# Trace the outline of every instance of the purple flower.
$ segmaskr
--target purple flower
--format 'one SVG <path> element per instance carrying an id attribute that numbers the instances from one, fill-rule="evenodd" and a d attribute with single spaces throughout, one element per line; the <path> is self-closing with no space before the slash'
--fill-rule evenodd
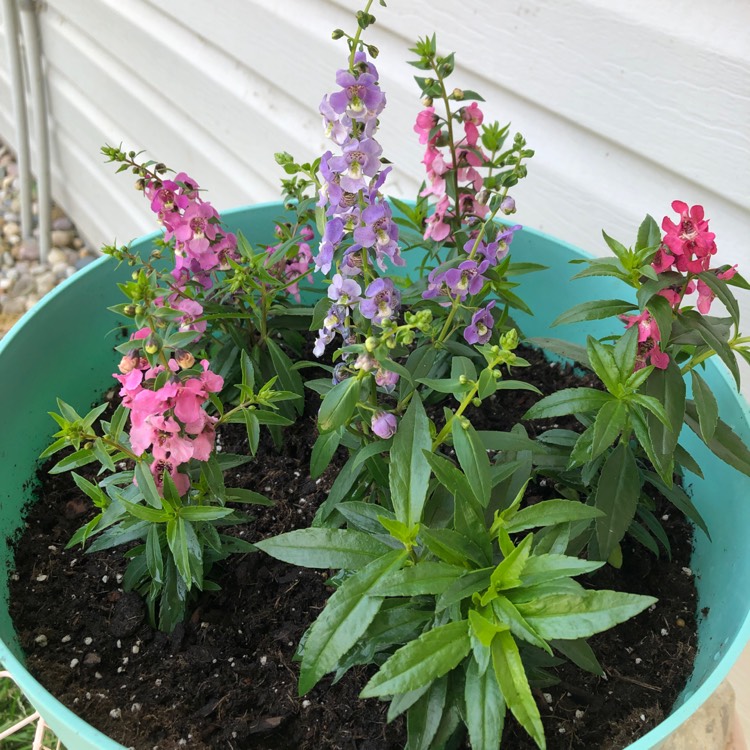
<path id="1" fill-rule="evenodd" d="M 339 270 L 342 275 L 349 276 L 355 276 L 362 273 L 362 261 L 361 251 L 362 249 L 360 245 L 353 245 L 345 251 L 341 262 L 339 266 Z"/>
<path id="2" fill-rule="evenodd" d="M 365 291 L 367 299 L 360 301 L 360 311 L 362 315 L 379 325 L 395 313 L 400 303 L 400 294 L 394 287 L 393 281 L 388 278 L 378 278 L 369 285 Z"/>
<path id="3" fill-rule="evenodd" d="M 321 102 L 319 110 L 324 119 L 324 129 L 325 135 L 338 145 L 342 145 L 348 137 L 351 126 L 351 119 L 345 115 L 342 116 L 335 112 L 329 103 L 329 98 L 326 94 Z"/>
<path id="4" fill-rule="evenodd" d="M 336 77 L 337 84 L 342 87 L 342 90 L 331 95 L 329 99 L 330 105 L 334 112 L 347 115 L 354 119 L 361 120 L 367 119 L 369 112 L 378 113 L 386 103 L 384 95 L 377 85 L 377 79 L 371 73 L 364 73 L 356 77 L 347 70 L 338 70 Z"/>
<path id="5" fill-rule="evenodd" d="M 428 287 L 422 294 L 423 299 L 430 299 L 439 296 L 448 296 L 448 289 L 445 283 L 445 272 L 439 272 L 437 268 L 431 271 L 428 275 Z"/>
<path id="6" fill-rule="evenodd" d="M 468 260 L 463 262 L 456 268 L 449 269 L 445 274 L 444 280 L 450 291 L 454 295 L 462 299 L 468 294 L 473 295 L 478 294 L 484 284 L 485 280 L 481 274 L 486 270 L 489 264 L 486 260 L 479 264 L 474 261 Z"/>
<path id="7" fill-rule="evenodd" d="M 481 308 L 474 313 L 471 323 L 464 331 L 464 337 L 468 344 L 485 344 L 490 339 L 494 322 L 491 311 L 495 304 L 494 299 L 487 304 L 486 308 Z"/>
<path id="8" fill-rule="evenodd" d="M 327 222 L 319 248 L 319 254 L 314 258 L 316 270 L 321 271 L 326 274 L 330 271 L 334 253 L 336 248 L 343 238 L 344 230 L 344 222 L 339 218 L 333 218 Z"/>
<path id="9" fill-rule="evenodd" d="M 332 330 L 342 326 L 348 314 L 348 307 L 338 304 L 334 304 L 329 309 L 323 322 L 324 328 Z"/>
<path id="10" fill-rule="evenodd" d="M 345 279 L 341 274 L 338 273 L 333 276 L 332 282 L 328 290 L 328 296 L 332 301 L 337 302 L 341 305 L 348 306 L 360 300 L 361 289 L 358 283 L 349 278 Z"/>
<path id="11" fill-rule="evenodd" d="M 382 202 L 369 206 L 361 213 L 361 218 L 364 223 L 354 230 L 354 239 L 364 247 L 375 247 L 376 259 L 379 266 L 384 271 L 383 256 L 387 256 L 394 265 L 403 266 L 406 262 L 401 258 L 398 246 L 399 227 L 392 219 L 391 210 L 387 203 Z"/>
<path id="12" fill-rule="evenodd" d="M 328 163 L 331 170 L 340 174 L 340 186 L 345 191 L 355 193 L 367 187 L 365 177 L 372 177 L 376 175 L 380 166 L 379 158 L 382 153 L 382 147 L 373 138 L 365 138 L 361 140 L 350 140 L 343 147 L 343 152 L 341 156 L 331 158 Z"/>
<path id="13" fill-rule="evenodd" d="M 515 200 L 510 196 L 506 196 L 502 201 L 500 207 L 501 211 L 506 215 L 512 214 L 516 212 L 516 207 Z"/>
<path id="14" fill-rule="evenodd" d="M 397 429 L 397 420 L 394 414 L 380 411 L 376 413 L 372 418 L 371 427 L 374 434 L 383 439 L 387 439 L 394 435 Z"/>
<path id="15" fill-rule="evenodd" d="M 314 357 L 319 357 L 323 355 L 326 347 L 333 339 L 335 334 L 333 330 L 324 327 L 318 331 L 318 335 L 313 350 Z"/>

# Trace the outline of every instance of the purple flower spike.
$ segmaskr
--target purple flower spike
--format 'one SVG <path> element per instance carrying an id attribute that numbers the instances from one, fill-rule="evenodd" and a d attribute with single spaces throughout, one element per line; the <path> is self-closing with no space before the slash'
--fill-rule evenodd
<path id="1" fill-rule="evenodd" d="M 485 308 L 481 308 L 474 313 L 471 323 L 464 331 L 464 337 L 468 344 L 484 344 L 488 342 L 491 336 L 494 322 L 491 311 L 495 304 L 495 300 L 489 302 Z"/>
<path id="2" fill-rule="evenodd" d="M 343 90 L 330 95 L 329 101 L 333 111 L 339 114 L 346 114 L 354 119 L 361 120 L 366 118 L 369 112 L 378 112 L 384 106 L 385 98 L 378 86 L 375 77 L 367 72 L 356 77 L 347 70 L 338 70 L 336 78 L 337 83 Z"/>
<path id="3" fill-rule="evenodd" d="M 381 411 L 376 413 L 372 420 L 371 426 L 374 434 L 383 439 L 387 439 L 394 435 L 397 429 L 397 420 L 395 415 Z"/>
<path id="4" fill-rule="evenodd" d="M 400 294 L 395 288 L 392 280 L 388 278 L 378 278 L 367 287 L 366 294 L 367 299 L 360 301 L 360 311 L 363 316 L 371 320 L 379 326 L 385 320 L 394 315 L 400 303 Z"/>

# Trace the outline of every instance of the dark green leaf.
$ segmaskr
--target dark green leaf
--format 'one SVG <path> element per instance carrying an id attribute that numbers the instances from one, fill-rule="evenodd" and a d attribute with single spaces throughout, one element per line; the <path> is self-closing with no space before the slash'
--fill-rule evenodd
<path id="1" fill-rule="evenodd" d="M 410 528 L 420 521 L 429 483 L 431 468 L 424 455 L 425 450 L 431 450 L 432 443 L 430 435 L 429 422 L 418 394 L 415 393 L 408 408 L 401 421 L 393 442 L 390 467 L 390 482 L 391 498 L 396 518 L 404 523 Z"/>
<path id="2" fill-rule="evenodd" d="M 613 398 L 610 394 L 592 388 L 583 387 L 564 389 L 556 392 L 542 399 L 534 405 L 523 415 L 522 419 L 541 419 L 578 413 L 596 411 Z"/>
<path id="3" fill-rule="evenodd" d="M 432 683 L 428 691 L 408 710 L 407 719 L 407 728 L 408 746 L 410 750 L 431 750 L 433 740 L 438 729 L 444 709 L 448 682 L 446 676 Z"/>
<path id="4" fill-rule="evenodd" d="M 623 300 L 615 299 L 608 299 L 606 300 L 598 300 L 580 303 L 574 306 L 564 313 L 559 316 L 553 321 L 552 326 L 602 319 L 627 313 L 638 308 L 635 303 Z"/>
<path id="5" fill-rule="evenodd" d="M 361 693 L 361 697 L 374 697 L 399 694 L 420 688 L 447 673 L 458 665 L 470 651 L 470 644 L 467 619 L 435 627 L 398 650 L 383 664 L 380 670 L 367 684 Z"/>
<path id="6" fill-rule="evenodd" d="M 337 384 L 326 394 L 321 403 L 318 416 L 318 425 L 321 432 L 328 432 L 345 425 L 352 416 L 359 398 L 360 388 L 360 382 L 355 376 L 344 380 Z"/>
<path id="7" fill-rule="evenodd" d="M 719 417 L 718 412 L 718 406 L 715 397 L 708 385 L 694 368 L 691 372 L 693 396 L 694 402 L 697 410 L 701 436 L 704 442 L 708 444 L 714 436 Z"/>
<path id="8" fill-rule="evenodd" d="M 487 453 L 478 434 L 470 424 L 463 426 L 462 420 L 454 419 L 452 425 L 452 435 L 455 452 L 470 487 L 482 507 L 486 507 L 489 501 L 491 488 L 490 473 L 490 465 Z"/>
<path id="9" fill-rule="evenodd" d="M 311 478 L 315 479 L 321 475 L 328 466 L 341 441 L 345 427 L 342 426 L 329 432 L 320 434 L 316 440 L 313 446 L 310 462 L 310 470 Z"/>
<path id="10" fill-rule="evenodd" d="M 602 469 L 595 497 L 595 507 L 605 514 L 595 521 L 596 535 L 598 541 L 600 558 L 606 560 L 623 537 L 635 514 L 640 495 L 641 479 L 635 459 L 629 446 L 621 442 L 607 458 Z"/>
<path id="11" fill-rule="evenodd" d="M 505 704 L 497 682 L 494 670 L 486 669 L 482 671 L 473 657 L 469 662 L 466 673 L 465 690 L 466 721 L 472 750 L 498 750 L 504 726 Z"/>
<path id="12" fill-rule="evenodd" d="M 715 430 L 712 439 L 706 443 L 709 449 L 722 460 L 739 471 L 750 476 L 750 452 L 743 441 L 723 420 L 719 419 L 716 424 Z M 701 436 L 698 409 L 694 401 L 688 400 L 686 403 L 685 422 L 697 435 Z"/>

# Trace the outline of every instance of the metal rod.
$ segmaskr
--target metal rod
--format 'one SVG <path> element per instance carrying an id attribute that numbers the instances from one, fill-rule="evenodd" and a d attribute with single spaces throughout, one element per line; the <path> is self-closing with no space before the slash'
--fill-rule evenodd
<path id="1" fill-rule="evenodd" d="M 34 126 L 37 160 L 37 200 L 40 260 L 44 262 L 48 256 L 51 240 L 51 179 L 48 122 L 39 25 L 34 0 L 18 0 L 29 78 L 29 84 L 34 116 Z"/>
<path id="2" fill-rule="evenodd" d="M 15 124 L 16 144 L 16 159 L 18 167 L 20 206 L 20 221 L 22 237 L 27 240 L 32 236 L 33 226 L 32 199 L 32 180 L 30 168 L 29 138 L 25 91 L 19 34 L 19 24 L 16 3 L 12 0 L 3 0 L 3 13 L 7 41 L 12 100 Z"/>

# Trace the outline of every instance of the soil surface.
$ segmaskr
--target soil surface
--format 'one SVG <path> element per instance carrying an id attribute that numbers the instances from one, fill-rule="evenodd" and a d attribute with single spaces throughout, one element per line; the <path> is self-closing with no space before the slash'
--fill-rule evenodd
<path id="1" fill-rule="evenodd" d="M 150 628 L 139 596 L 123 592 L 120 584 L 125 567 L 121 549 L 92 554 L 64 549 L 69 537 L 92 515 L 90 504 L 67 476 L 40 473 L 39 501 L 28 512 L 27 527 L 16 548 L 16 570 L 11 583 L 11 613 L 32 674 L 68 707 L 123 745 L 143 750 L 176 748 L 286 750 L 400 750 L 406 743 L 404 721 L 385 724 L 386 703 L 356 698 L 373 670 L 353 669 L 334 685 L 330 676 L 306 696 L 297 697 L 298 665 L 294 657 L 298 640 L 324 606 L 331 589 L 326 584 L 327 573 L 291 567 L 259 553 L 233 556 L 214 577 L 223 589 L 199 602 L 189 621 L 169 636 Z M 659 511 L 672 544 L 673 560 L 659 559 L 638 544 L 624 542 L 624 571 L 607 567 L 582 581 L 586 585 L 657 596 L 659 604 L 619 627 L 589 639 L 607 675 L 602 679 L 566 664 L 555 669 L 559 684 L 535 690 L 550 750 L 617 750 L 633 742 L 665 718 L 690 673 L 695 653 L 695 586 L 689 566 L 693 530 L 678 513 L 666 508 Z M 307 469 L 314 438 L 318 397 L 313 394 L 298 425 L 288 430 L 281 454 L 263 442 L 255 461 L 227 472 L 227 485 L 253 489 L 278 501 L 274 507 L 253 509 L 254 520 L 235 531 L 250 542 L 309 524 L 345 458 L 341 452 L 320 480 L 312 480 Z M 522 391 L 501 391 L 470 418 L 478 429 L 509 429 L 538 397 Z M 525 372 L 544 393 L 582 382 L 568 367 L 547 363 L 539 353 L 525 352 L 534 365 Z M 524 750 L 536 747 L 509 715 L 501 747 Z M 246 454 L 244 428 L 231 425 L 221 435 L 222 451 Z"/>

